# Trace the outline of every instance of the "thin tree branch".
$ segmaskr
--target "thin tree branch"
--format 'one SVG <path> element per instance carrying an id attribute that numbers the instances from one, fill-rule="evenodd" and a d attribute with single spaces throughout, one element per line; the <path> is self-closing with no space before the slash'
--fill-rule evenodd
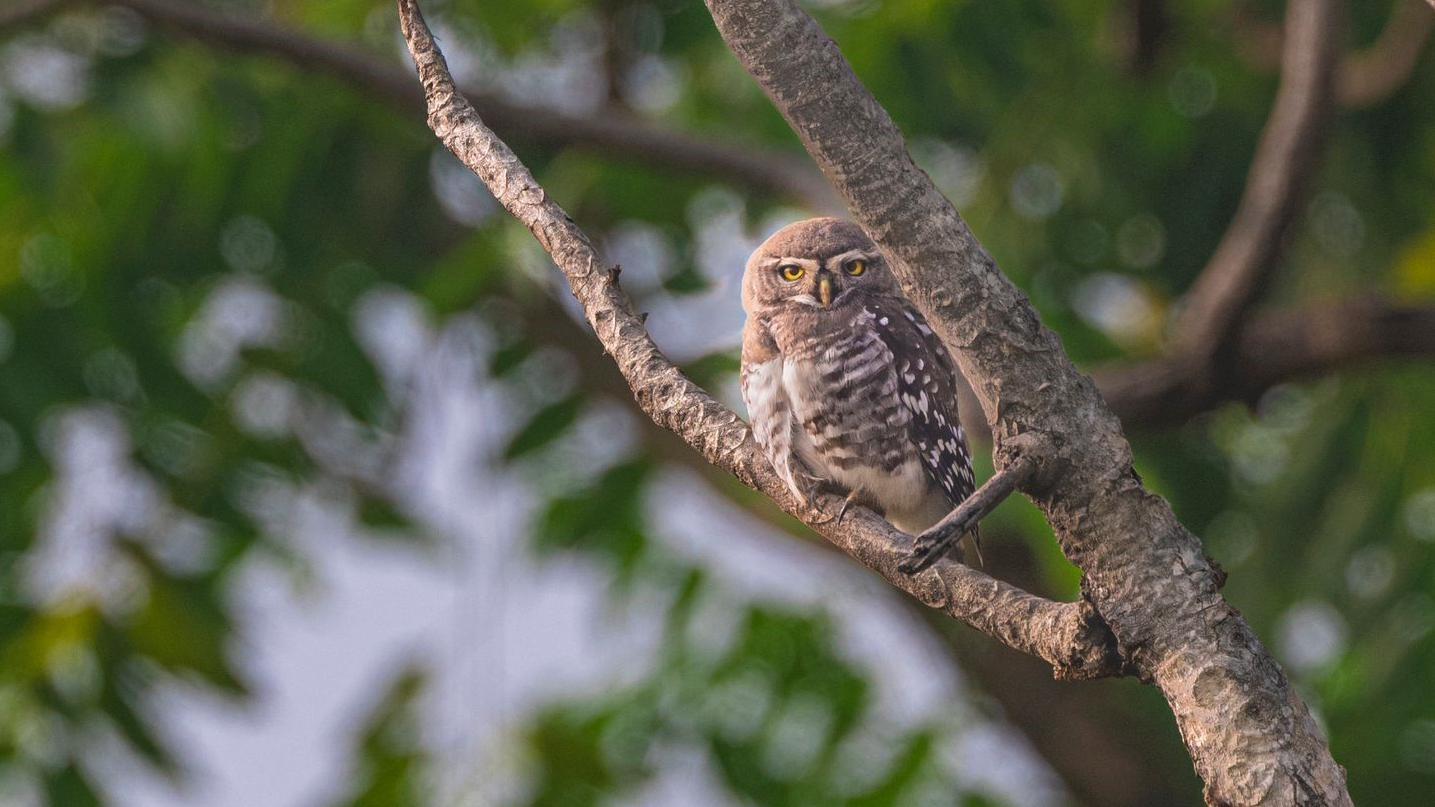
<path id="1" fill-rule="evenodd" d="M 1138 77 L 1149 74 L 1156 65 L 1171 27 L 1169 11 L 1165 8 L 1165 0 L 1126 0 L 1125 27 L 1127 69 Z"/>
<path id="2" fill-rule="evenodd" d="M 1362 109 L 1378 105 L 1394 95 L 1411 77 L 1435 25 L 1435 18 L 1424 0 L 1398 0 L 1375 42 L 1365 48 L 1345 54 L 1337 70 L 1335 82 L 1336 105 L 1346 109 Z M 1273 72 L 1281 67 L 1279 55 L 1283 34 L 1281 26 L 1253 18 L 1243 11 L 1236 11 L 1232 34 L 1239 53 L 1246 62 L 1256 69 Z"/>
<path id="3" fill-rule="evenodd" d="M 531 231 L 559 267 L 602 344 L 623 373 L 640 408 L 656 423 L 674 432 L 714 464 L 770 498 L 839 547 L 927 605 L 938 608 L 1013 647 L 1045 659 L 1060 677 L 1080 678 L 1116 674 L 1121 668 L 1108 632 L 1087 603 L 1058 603 L 1040 598 L 957 563 L 944 562 L 920 576 L 906 576 L 897 569 L 911 543 L 872 512 L 858 507 L 839 527 L 834 520 L 801 507 L 758 450 L 744 421 L 686 378 L 661 354 L 617 281 L 617 270 L 607 268 L 584 233 L 546 194 L 510 149 L 485 126 L 476 111 L 458 92 L 414 0 L 398 0 L 402 26 L 428 99 L 429 123 L 444 144 L 487 185 L 502 205 Z M 819 504 L 834 513 L 841 499 L 826 495 Z"/>
<path id="4" fill-rule="evenodd" d="M 1336 81 L 1336 99 L 1342 107 L 1350 109 L 1368 108 L 1385 101 L 1404 85 L 1413 72 L 1435 25 L 1435 14 L 1420 0 L 1399 0 L 1375 42 L 1365 49 L 1351 53 L 1342 62 Z"/>
<path id="5" fill-rule="evenodd" d="M 1044 453 L 1040 447 L 1033 447 L 1016 456 L 950 513 L 916 539 L 911 554 L 898 568 L 905 574 L 914 574 L 929 568 L 963 535 L 972 529 L 1012 494 L 1032 480 L 1039 468 L 1038 453 Z M 1006 442 L 1009 448 L 1015 439 Z"/>
<path id="6" fill-rule="evenodd" d="M 0 11 L 0 36 L 12 29 L 24 26 L 54 14 L 66 7 L 75 4 L 79 0 L 11 0 L 11 4 Z"/>
<path id="7" fill-rule="evenodd" d="M 1205 560 L 1199 541 L 1177 521 L 1166 502 L 1146 491 L 1132 469 L 1130 449 L 1117 421 L 1088 378 L 1078 373 L 1026 298 L 999 270 L 951 205 L 913 163 L 894 122 L 858 80 L 833 43 L 793 0 L 706 0 L 721 36 L 792 126 L 857 218 L 883 249 L 908 295 L 953 351 L 982 403 L 998 445 L 1019 434 L 1039 432 L 1055 447 L 1029 491 L 1052 525 L 1066 555 L 1085 572 L 1084 592 L 1117 637 L 1122 653 L 1143 679 L 1157 684 L 1170 706 L 1211 804 L 1351 804 L 1343 776 L 1310 712 L 1244 620 L 1219 594 L 1220 574 Z M 1327 5 L 1331 0 L 1293 0 L 1306 7 Z"/>
<path id="8" fill-rule="evenodd" d="M 839 207 L 831 188 L 811 166 L 799 157 L 704 139 L 663 129 L 614 111 L 584 116 L 513 103 L 496 94 L 476 88 L 465 88 L 487 121 L 507 136 L 539 144 L 572 147 L 687 173 L 708 176 L 758 192 L 778 195 L 817 212 L 831 212 Z M 191 38 L 237 52 L 274 56 L 301 68 L 326 73 L 407 113 L 422 108 L 424 99 L 411 74 L 364 50 L 311 37 L 276 25 L 242 18 L 180 0 L 108 0 L 109 4 L 128 8 L 154 23 Z M 20 0 L 20 5 L 0 10 L 0 32 L 31 23 L 65 8 L 82 4 L 82 0 Z M 97 0 L 84 0 L 84 4 L 98 4 Z"/>
<path id="9" fill-rule="evenodd" d="M 1213 365 L 1233 340 L 1246 313 L 1267 284 L 1281 256 L 1288 229 L 1298 214 L 1304 189 L 1315 166 L 1330 114 L 1343 10 L 1338 0 L 1290 0 L 1287 7 L 1281 82 L 1271 114 L 1260 140 L 1236 214 L 1212 257 L 1187 294 L 1175 327 L 1174 352 Z"/>

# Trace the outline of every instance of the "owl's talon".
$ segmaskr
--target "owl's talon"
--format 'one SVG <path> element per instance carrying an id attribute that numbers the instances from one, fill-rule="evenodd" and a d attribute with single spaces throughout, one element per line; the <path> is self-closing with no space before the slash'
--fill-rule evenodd
<path id="1" fill-rule="evenodd" d="M 847 491 L 829 479 L 810 477 L 808 489 L 800 498 L 804 510 L 811 514 L 810 520 L 813 525 L 831 523 L 840 524 L 847 511 L 858 495 L 858 491 L 848 492 L 841 507 L 835 516 L 830 515 L 817 503 L 821 497 L 827 495 L 841 495 Z"/>
<path id="2" fill-rule="evenodd" d="M 846 513 L 851 506 L 857 499 L 861 492 L 859 488 L 851 491 L 845 498 L 843 503 L 834 521 L 840 525 Z"/>

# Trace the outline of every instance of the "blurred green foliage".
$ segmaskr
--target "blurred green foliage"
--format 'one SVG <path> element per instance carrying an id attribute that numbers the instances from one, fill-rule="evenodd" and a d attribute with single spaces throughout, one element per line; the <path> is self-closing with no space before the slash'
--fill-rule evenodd
<path id="1" fill-rule="evenodd" d="M 382 698 L 373 708 L 368 724 L 361 731 L 355 757 L 361 768 L 354 778 L 357 792 L 336 803 L 336 807 L 417 807 L 428 804 L 427 754 L 423 739 L 420 699 L 424 692 L 425 677 L 421 670 L 413 668 L 402 672 L 387 689 Z"/>
<path id="2" fill-rule="evenodd" d="M 359 520 L 393 527 L 409 520 L 390 491 L 309 443 L 315 423 L 340 424 L 357 452 L 390 444 L 406 413 L 355 332 L 365 294 L 390 287 L 416 294 L 437 318 L 476 310 L 501 340 L 490 371 L 522 396 L 513 369 L 554 342 L 544 271 L 527 234 L 491 211 L 461 225 L 442 202 L 444 163 L 419 116 L 281 62 L 220 52 L 112 9 L 79 8 L 0 43 L 0 641 L 0 758 L 7 780 L 37 789 L 49 805 L 114 804 L 85 762 L 96 725 L 162 773 L 182 777 L 153 713 L 156 691 L 179 680 L 245 699 L 229 592 L 254 558 L 275 559 L 304 575 L 271 493 L 318 484 L 345 491 Z M 1132 73 L 1121 40 L 1129 3 L 951 3 L 860 0 L 813 4 L 855 68 L 908 134 L 917 156 L 1082 364 L 1156 352 L 1167 310 L 1209 257 L 1234 208 L 1277 78 L 1242 61 L 1231 7 L 1202 0 L 1166 4 L 1172 26 L 1153 71 Z M 1427 366 L 1379 366 L 1275 389 L 1251 408 L 1233 404 L 1166 433 L 1135 435 L 1139 469 L 1231 573 L 1227 593 L 1289 669 L 1327 728 L 1358 803 L 1419 804 L 1435 783 L 1435 382 Z M 642 504 L 659 466 L 647 442 L 596 477 L 565 487 L 555 451 L 597 397 L 579 388 L 521 410 L 502 460 L 527 469 L 547 503 L 533 530 L 539 554 L 578 553 L 610 569 L 623 592 L 656 587 L 671 602 L 661 657 L 639 682 L 543 708 L 514 742 L 527 750 L 534 806 L 615 803 L 650 779 L 667 746 L 700 747 L 736 798 L 755 804 L 907 804 L 959 788 L 934 761 L 933 727 L 882 740 L 888 762 L 853 781 L 849 751 L 874 729 L 869 682 L 838 651 L 825 615 L 726 600 L 738 630 L 716 651 L 691 636 L 694 604 L 728 596 L 702 570 L 657 549 Z M 797 154 L 795 138 L 718 42 L 701 4 L 671 0 L 546 0 L 528 3 L 434 2 L 451 57 L 472 50 L 491 87 L 591 50 L 614 83 L 574 107 L 606 103 L 712 138 Z M 1342 113 L 1269 303 L 1287 303 L 1374 291 L 1422 301 L 1435 287 L 1435 61 L 1426 54 L 1401 92 L 1372 109 Z M 673 248 L 653 297 L 698 295 L 710 288 L 700 238 L 713 180 L 515 140 L 547 188 L 595 236 L 641 221 Z M 413 716 L 422 674 L 400 676 L 355 744 L 363 776 L 351 804 L 424 804 L 430 792 Z M 213 4 L 367 48 L 399 70 L 391 3 L 374 0 Z M 1029 544 L 1052 592 L 1072 596 L 1079 581 L 1032 507 L 1014 501 L 996 515 L 992 533 Z M 58 583 L 46 574 L 48 545 L 60 539 L 94 572 Z M 732 188 L 750 232 L 782 214 L 786 202 Z M 1372 42 L 1392 4 L 1351 4 L 1352 47 Z M 729 383 L 736 364 L 729 348 L 691 362 L 692 374 L 710 385 Z M 278 387 L 292 392 L 296 413 L 276 424 L 244 403 Z M 75 453 L 75 433 L 88 434 L 125 473 L 96 481 L 94 454 Z M 1142 719 L 1174 738 L 1169 715 L 1154 705 Z"/>

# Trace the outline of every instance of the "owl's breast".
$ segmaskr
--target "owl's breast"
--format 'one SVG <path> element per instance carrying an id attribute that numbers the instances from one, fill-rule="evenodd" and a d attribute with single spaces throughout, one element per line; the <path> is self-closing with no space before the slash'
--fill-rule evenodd
<path id="1" fill-rule="evenodd" d="M 857 328 L 808 345 L 785 358 L 782 382 L 795 418 L 794 449 L 814 471 L 850 489 L 861 489 L 869 502 L 890 511 L 911 509 L 928 498 L 932 488 L 910 436 L 910 411 L 900 403 L 892 352 L 874 330 Z"/>

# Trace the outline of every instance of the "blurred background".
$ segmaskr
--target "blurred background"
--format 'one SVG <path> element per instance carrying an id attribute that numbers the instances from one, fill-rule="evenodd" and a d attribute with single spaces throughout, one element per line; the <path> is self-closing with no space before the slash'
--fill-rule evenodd
<path id="1" fill-rule="evenodd" d="M 4 2 L 0 2 L 0 805 L 336 805 L 1114 805 L 1199 803 L 1200 789 L 1160 694 L 1131 680 L 1057 684 L 1043 665 L 923 611 L 640 417 L 540 249 L 426 130 L 392 2 L 369 0 Z M 904 130 L 915 155 L 1086 370 L 1137 365 L 1161 354 L 1173 304 L 1201 270 L 1231 219 L 1276 89 L 1282 3 L 1185 0 L 962 2 L 823 0 L 807 3 Z M 1430 330 L 1178 412 L 1126 418 L 1140 471 L 1231 575 L 1225 591 L 1284 665 L 1327 731 L 1359 804 L 1426 804 L 1435 780 L 1435 339 Z M 423 4 L 452 65 L 492 123 L 622 272 L 661 347 L 734 406 L 744 257 L 772 229 L 832 204 L 786 126 L 724 48 L 701 4 L 674 0 L 431 1 Z M 1435 303 L 1435 47 L 1425 47 L 1435 14 L 1420 0 L 1351 2 L 1338 106 L 1262 311 L 1380 295 L 1416 314 Z M 1010 501 L 985 525 L 988 571 L 1053 597 L 1074 598 L 1080 581 L 1026 501 Z M 979 477 L 990 473 L 989 445 L 978 440 Z"/>

